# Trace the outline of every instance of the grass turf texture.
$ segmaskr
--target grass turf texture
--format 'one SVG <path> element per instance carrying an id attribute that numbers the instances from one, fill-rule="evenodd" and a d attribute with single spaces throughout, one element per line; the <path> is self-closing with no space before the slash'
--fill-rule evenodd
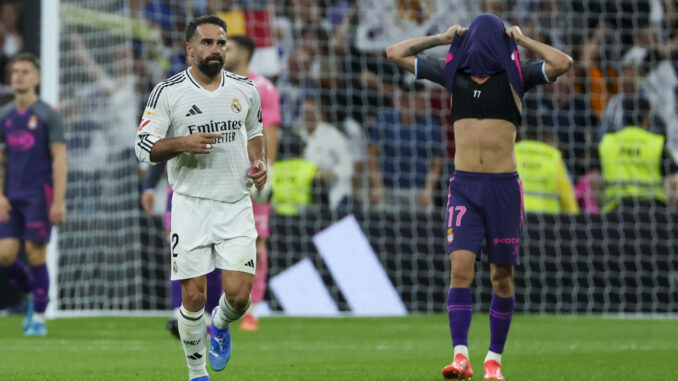
<path id="1" fill-rule="evenodd" d="M 452 352 L 446 315 L 424 315 L 399 318 L 275 318 L 261 319 L 260 331 L 252 333 L 233 330 L 233 357 L 224 372 L 209 372 L 213 380 L 442 380 L 441 368 L 451 361 Z M 165 318 L 88 318 L 49 320 L 47 337 L 23 337 L 21 330 L 22 317 L 0 317 L 0 380 L 187 380 L 187 371 L 180 343 L 165 330 Z M 678 331 L 675 320 L 614 319 L 599 317 L 565 316 L 519 316 L 515 317 L 503 359 L 504 373 L 508 380 L 604 380 L 627 379 L 662 380 L 674 379 L 676 372 L 674 362 L 678 347 Z M 489 342 L 489 326 L 487 315 L 475 314 L 470 333 L 470 352 L 476 380 L 482 379 L 482 364 Z"/>

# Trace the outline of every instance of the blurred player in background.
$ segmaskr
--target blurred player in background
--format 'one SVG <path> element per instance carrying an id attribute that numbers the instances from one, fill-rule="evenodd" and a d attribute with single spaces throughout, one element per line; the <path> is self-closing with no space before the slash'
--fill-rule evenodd
<path id="1" fill-rule="evenodd" d="M 246 36 L 230 36 L 227 43 L 225 63 L 225 69 L 238 75 L 249 77 L 256 86 L 261 96 L 262 116 L 264 136 L 266 141 L 267 163 L 268 168 L 272 168 L 277 154 L 278 142 L 278 128 L 281 120 L 279 95 L 273 83 L 264 77 L 247 69 L 256 47 L 254 41 Z M 267 238 L 270 234 L 269 229 L 270 207 L 269 198 L 270 192 L 265 189 L 261 191 L 255 191 L 253 195 L 253 206 L 255 221 L 258 237 L 256 244 L 257 248 L 257 266 L 252 291 L 252 305 L 247 313 L 243 318 L 240 328 L 244 330 L 256 331 L 258 327 L 257 305 L 262 302 L 265 295 L 268 265 Z"/>
<path id="2" fill-rule="evenodd" d="M 33 299 L 23 324 L 24 334 L 30 336 L 41 336 L 47 333 L 44 314 L 48 302 L 49 278 L 46 262 L 46 254 L 52 225 L 60 225 L 65 219 L 65 197 L 67 166 L 66 147 L 59 114 L 37 97 L 36 89 L 40 82 L 40 65 L 36 56 L 24 52 L 18 55 L 11 63 L 11 83 L 14 93 L 14 100 L 0 109 L 0 266 L 5 267 L 11 282 L 17 285 L 22 292 L 32 291 Z M 17 258 L 22 242 L 28 258 L 29 268 Z"/>
<path id="3" fill-rule="evenodd" d="M 216 16 L 203 16 L 192 20 L 186 27 L 186 51 L 193 61 L 188 69 L 157 85 L 150 95 L 137 135 L 135 150 L 138 159 L 148 163 L 167 162 L 169 184 L 173 189 L 170 245 L 172 280 L 181 280 L 182 298 L 178 327 L 189 370 L 189 378 L 193 381 L 209 380 L 205 359 L 207 330 L 203 318 L 206 295 L 206 275 L 216 268 L 222 269 L 223 294 L 212 314 L 209 357 L 212 370 L 223 371 L 231 356 L 230 323 L 242 317 L 250 305 L 250 295 L 256 264 L 256 231 L 249 192 L 253 182 L 259 190 L 263 188 L 267 175 L 260 97 L 255 85 L 249 79 L 223 71 L 226 46 L 226 23 Z"/>
<path id="4" fill-rule="evenodd" d="M 514 266 L 519 264 L 519 248 L 523 218 L 522 185 L 518 177 L 515 153 L 516 128 L 521 124 L 522 95 L 536 85 L 549 83 L 571 68 L 572 59 L 561 51 L 524 36 L 516 25 L 506 30 L 501 19 L 491 14 L 482 14 L 475 18 L 468 29 L 455 25 L 442 34 L 407 40 L 388 47 L 386 54 L 389 58 L 405 70 L 415 73 L 416 77 L 430 80 L 446 87 L 451 95 L 456 150 L 454 175 L 450 180 L 446 220 L 448 252 L 451 265 L 451 286 L 448 296 L 448 308 L 454 352 L 454 361 L 442 370 L 444 378 L 466 379 L 473 375 L 468 352 L 468 335 L 472 313 L 471 285 L 475 274 L 475 260 L 479 258 L 481 242 L 486 238 L 491 280 L 494 292 L 490 308 L 491 341 L 484 365 L 484 379 L 502 380 L 501 359 L 515 306 L 514 285 Z M 542 61 L 520 63 L 517 44 L 544 57 Z M 427 49 L 442 45 L 451 45 L 446 59 L 417 54 Z"/>

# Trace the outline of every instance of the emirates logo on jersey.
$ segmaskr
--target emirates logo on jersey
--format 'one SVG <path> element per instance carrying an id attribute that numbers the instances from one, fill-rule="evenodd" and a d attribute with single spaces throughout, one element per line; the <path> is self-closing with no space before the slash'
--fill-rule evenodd
<path id="1" fill-rule="evenodd" d="M 241 112 L 242 108 L 237 98 L 233 98 L 231 105 L 231 108 L 233 112 L 237 113 Z"/>
<path id="2" fill-rule="evenodd" d="M 36 115 L 33 115 L 29 120 L 27 125 L 28 129 L 32 130 L 36 130 L 38 126 L 38 120 Z"/>

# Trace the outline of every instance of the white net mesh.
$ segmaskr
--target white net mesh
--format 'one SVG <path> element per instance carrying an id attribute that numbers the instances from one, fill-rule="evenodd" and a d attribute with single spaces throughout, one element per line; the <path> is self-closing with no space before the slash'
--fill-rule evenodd
<path id="1" fill-rule="evenodd" d="M 166 308 L 165 265 L 158 256 L 164 255 L 162 230 L 143 217 L 138 208 L 139 190 L 138 165 L 131 146 L 136 130 L 140 95 L 137 90 L 135 53 L 132 37 L 141 24 L 135 23 L 123 1 L 71 1 L 62 3 L 61 12 L 60 100 L 69 154 L 69 168 L 67 197 L 68 219 L 60 231 L 58 285 L 59 291 L 58 310 L 129 310 Z"/>
<path id="2" fill-rule="evenodd" d="M 70 152 L 68 204 L 70 218 L 60 234 L 59 309 L 154 309 L 166 307 L 166 250 L 160 219 L 147 219 L 139 213 L 137 163 L 131 148 L 140 108 L 153 84 L 184 68 L 184 28 L 189 18 L 208 13 L 221 14 L 229 24 L 229 35 L 246 33 L 255 39 L 258 49 L 250 68 L 273 79 L 280 93 L 282 108 L 280 160 L 303 155 L 303 100 L 314 97 L 326 120 L 344 134 L 349 156 L 334 158 L 332 165 L 350 159 L 353 175 L 346 189 L 349 202 L 337 205 L 327 193 L 331 186 L 318 180 L 314 189 L 315 202 L 295 216 L 272 214 L 269 246 L 271 277 L 310 256 L 341 310 L 350 309 L 312 243 L 310 237 L 347 212 L 355 213 L 393 284 L 410 311 L 442 311 L 450 276 L 443 225 L 447 178 L 452 174 L 454 146 L 448 96 L 443 88 L 427 84 L 424 98 L 411 100 L 425 127 L 439 134 L 388 135 L 390 113 L 401 108 L 397 94 L 419 90 L 411 78 L 384 58 L 384 47 L 406 38 L 441 32 L 454 23 L 466 25 L 481 11 L 491 11 L 513 24 L 519 24 L 525 34 L 563 50 L 575 58 L 575 69 L 555 83 L 527 93 L 522 126 L 556 137 L 571 179 L 576 185 L 582 214 L 575 217 L 528 213 L 521 254 L 523 264 L 516 270 L 518 310 L 540 312 L 676 312 L 677 261 L 672 209 L 653 209 L 641 205 L 608 215 L 601 214 L 600 195 L 586 182 L 596 173 L 598 142 L 603 133 L 620 129 L 611 106 L 617 93 L 644 93 L 653 105 L 652 131 L 665 134 L 671 150 L 676 151 L 675 63 L 672 42 L 677 15 L 674 2 L 654 1 L 370 1 L 173 1 L 62 1 L 61 98 Z M 491 290 L 486 263 L 478 263 L 475 291 L 476 308 L 487 309 Z M 370 157 L 377 152 L 369 147 L 379 147 L 383 160 L 378 160 L 385 198 L 377 203 Z M 442 169 L 432 171 L 437 179 L 426 209 L 419 204 L 427 173 L 438 159 Z M 270 292 L 265 296 L 274 310 L 281 308 Z M 444 56 L 446 47 L 426 53 Z M 676 198 L 676 190 L 669 190 L 670 206 Z M 522 58 L 538 58 L 524 50 Z"/>

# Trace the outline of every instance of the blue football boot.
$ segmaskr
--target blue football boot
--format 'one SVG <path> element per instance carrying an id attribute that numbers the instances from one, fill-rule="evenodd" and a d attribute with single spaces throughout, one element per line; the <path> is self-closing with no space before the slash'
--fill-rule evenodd
<path id="1" fill-rule="evenodd" d="M 231 356 L 231 343 L 230 326 L 225 329 L 218 329 L 214 323 L 214 318 L 218 311 L 219 307 L 215 307 L 212 313 L 212 316 L 210 330 L 210 338 L 209 359 L 211 368 L 215 371 L 220 371 L 225 368 Z"/>
<path id="2" fill-rule="evenodd" d="M 47 334 L 46 325 L 45 323 L 41 323 L 34 321 L 33 320 L 23 334 L 26 336 L 44 336 Z"/>

